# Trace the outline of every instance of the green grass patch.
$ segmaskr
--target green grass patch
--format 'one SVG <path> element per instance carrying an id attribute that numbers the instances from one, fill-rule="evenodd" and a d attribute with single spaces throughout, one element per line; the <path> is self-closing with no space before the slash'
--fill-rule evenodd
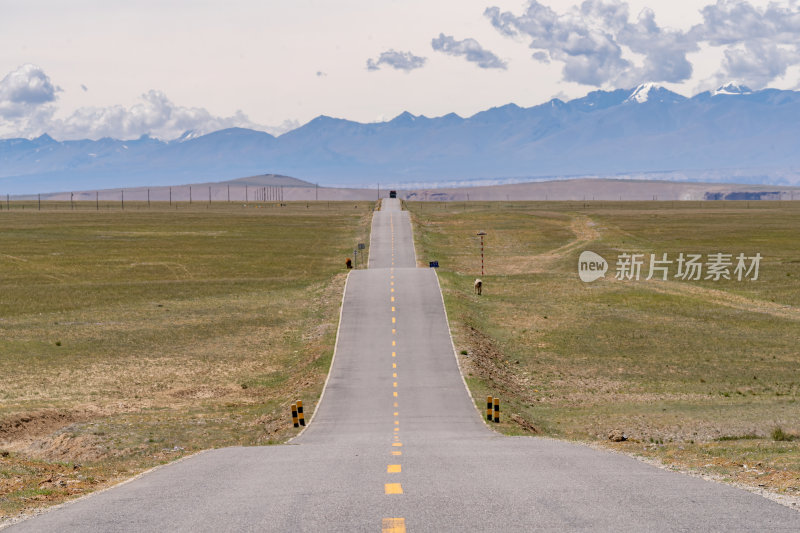
<path id="1" fill-rule="evenodd" d="M 800 319 L 800 256 L 795 242 L 800 226 L 800 204 L 784 202 L 737 203 L 733 202 L 497 202 L 452 204 L 410 203 L 419 261 L 438 260 L 440 280 L 456 345 L 468 383 L 479 408 L 487 395 L 501 396 L 508 416 L 498 429 L 509 433 L 532 432 L 566 438 L 606 442 L 612 429 L 625 432 L 631 446 L 663 458 L 671 446 L 718 452 L 725 442 L 728 469 L 753 434 L 762 445 L 777 425 L 789 436 L 800 432 L 800 362 L 795 337 Z M 758 280 L 675 280 L 675 264 L 667 281 L 647 280 L 646 268 L 639 281 L 615 280 L 615 260 L 620 253 L 665 254 L 674 260 L 680 253 L 708 255 L 718 252 L 762 256 Z M 578 255 L 588 249 L 607 258 L 611 266 L 604 279 L 588 284 L 578 279 Z M 786 446 L 765 449 L 800 458 L 797 442 L 772 440 Z M 485 274 L 481 275 L 479 230 L 484 232 Z M 483 296 L 475 295 L 471 284 L 476 277 L 483 279 Z M 796 481 L 774 485 L 783 491 L 797 485 Z"/>

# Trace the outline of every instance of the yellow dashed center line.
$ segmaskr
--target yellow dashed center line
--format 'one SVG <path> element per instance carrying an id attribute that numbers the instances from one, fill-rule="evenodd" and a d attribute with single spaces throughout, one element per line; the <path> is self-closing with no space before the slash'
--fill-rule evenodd
<path id="1" fill-rule="evenodd" d="M 403 494 L 402 487 L 400 483 L 385 483 L 385 494 Z"/>
<path id="2" fill-rule="evenodd" d="M 404 518 L 382 518 L 382 533 L 406 533 L 406 529 L 405 525 Z"/>
<path id="3" fill-rule="evenodd" d="M 397 330 L 394 326 L 397 322 L 395 300 L 395 277 L 394 273 L 395 255 L 393 218 L 391 218 L 391 259 L 390 282 L 390 297 L 392 317 L 392 336 L 397 335 Z M 382 531 L 392 533 L 405 533 L 405 518 L 382 518 Z M 394 420 L 392 449 L 391 453 L 393 457 L 401 457 L 403 452 L 399 449 L 403 445 L 399 440 L 399 410 L 393 411 Z M 403 489 L 401 483 L 385 483 L 384 490 L 386 495 L 403 494 Z M 397 368 L 397 364 L 393 362 L 392 367 L 393 371 L 392 376 L 395 380 L 392 384 L 394 398 L 398 398 Z M 398 464 L 388 464 L 386 472 L 390 474 L 402 474 L 402 466 Z M 393 358 L 397 357 L 397 352 L 392 350 L 391 354 Z M 392 348 L 397 346 L 396 340 L 392 340 Z M 393 405 L 397 409 L 398 405 L 396 400 Z"/>

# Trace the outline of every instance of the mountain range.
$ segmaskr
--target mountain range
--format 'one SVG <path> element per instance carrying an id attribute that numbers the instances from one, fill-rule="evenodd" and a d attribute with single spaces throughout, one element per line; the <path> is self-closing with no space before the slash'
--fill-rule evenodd
<path id="1" fill-rule="evenodd" d="M 741 169 L 758 169 L 741 180 L 767 184 L 792 184 L 800 164 L 800 92 L 774 89 L 754 90 L 733 83 L 688 98 L 655 84 L 644 84 L 629 90 L 597 91 L 567 102 L 557 99 L 525 109 L 514 104 L 495 107 L 465 118 L 452 113 L 434 119 L 405 112 L 385 123 L 363 123 L 322 116 L 276 138 L 265 132 L 235 128 L 200 136 L 188 131 L 179 139 L 164 141 L 145 136 L 135 140 L 98 139 L 59 142 L 46 135 L 33 139 L 0 139 L 0 192 L 13 194 L 215 181 L 266 173 L 289 175 L 322 185 L 363 185 L 443 182 L 459 180 L 514 180 L 589 175 L 611 176 L 629 173 L 659 173 L 660 179 L 670 179 L 672 172 L 702 176 L 704 171 L 713 171 L 719 179 L 742 174 Z"/>

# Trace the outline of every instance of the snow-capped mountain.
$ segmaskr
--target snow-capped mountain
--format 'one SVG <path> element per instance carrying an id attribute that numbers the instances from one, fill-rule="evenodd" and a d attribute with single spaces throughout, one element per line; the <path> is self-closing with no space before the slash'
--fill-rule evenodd
<path id="1" fill-rule="evenodd" d="M 736 82 L 730 82 L 711 92 L 713 96 L 722 95 L 741 95 L 752 94 L 752 90 L 749 88 Z"/>
<path id="2" fill-rule="evenodd" d="M 677 103 L 687 99 L 676 93 L 672 92 L 660 85 L 653 83 L 644 83 L 635 88 L 625 101 L 627 103 L 636 103 L 640 104 L 647 103 Z"/>
<path id="3" fill-rule="evenodd" d="M 103 139 L 59 142 L 45 135 L 35 139 L 0 139 L 0 194 L 216 181 L 264 173 L 289 175 L 321 184 L 367 184 L 514 177 L 530 177 L 753 168 L 763 169 L 758 179 L 763 183 L 775 182 L 777 174 L 768 169 L 800 169 L 800 92 L 769 89 L 754 91 L 733 82 L 688 98 L 655 84 L 644 84 L 629 90 L 597 91 L 567 102 L 556 99 L 526 109 L 513 104 L 492 108 L 465 118 L 453 113 L 434 119 L 405 112 L 386 122 L 365 124 L 321 115 L 301 127 L 277 137 L 263 132 L 234 128 L 200 136 L 192 131 L 169 143 L 146 136 L 133 140 Z"/>

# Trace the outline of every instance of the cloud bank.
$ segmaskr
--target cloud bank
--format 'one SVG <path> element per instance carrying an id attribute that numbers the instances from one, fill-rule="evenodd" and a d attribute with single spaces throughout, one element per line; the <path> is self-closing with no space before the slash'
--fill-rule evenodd
<path id="1" fill-rule="evenodd" d="M 448 36 L 440 33 L 439 37 L 432 40 L 432 46 L 434 50 L 443 52 L 450 55 L 457 56 L 463 56 L 467 61 L 475 63 L 479 67 L 485 69 L 498 69 L 507 70 L 507 64 L 490 51 L 483 48 L 475 39 L 469 38 L 459 41 L 452 36 Z"/>
<path id="2" fill-rule="evenodd" d="M 205 109 L 176 106 L 162 91 L 152 90 L 140 97 L 139 102 L 129 107 L 119 105 L 101 108 L 81 108 L 65 119 L 57 119 L 52 122 L 53 131 L 52 136 L 64 139 L 68 139 L 113 137 L 123 139 L 135 138 L 144 134 L 163 139 L 173 139 L 188 131 L 198 134 L 203 134 L 226 128 L 241 127 L 260 129 L 257 125 L 252 123 L 241 111 L 230 117 L 216 117 Z"/>
<path id="3" fill-rule="evenodd" d="M 523 13 L 516 14 L 491 6 L 483 13 L 494 27 L 505 36 L 525 39 L 532 50 L 532 58 L 542 62 L 556 61 L 563 64 L 563 80 L 593 86 L 630 87 L 646 81 L 681 83 L 692 77 L 693 67 L 686 55 L 700 49 L 701 45 L 722 48 L 724 59 L 714 77 L 719 81 L 738 79 L 756 88 L 762 88 L 786 73 L 787 68 L 800 64 L 800 9 L 796 0 L 791 0 L 785 5 L 774 2 L 763 8 L 755 7 L 745 0 L 719 0 L 700 9 L 704 22 L 684 31 L 667 29 L 658 25 L 653 10 L 645 9 L 633 21 L 627 3 L 620 0 L 586 0 L 578 6 L 560 13 L 535 0 L 531 0 Z"/>
<path id="4" fill-rule="evenodd" d="M 266 127 L 254 123 L 240 111 L 229 117 L 219 117 L 202 108 L 193 108 L 176 105 L 163 92 L 152 90 L 141 96 L 138 102 L 129 106 L 92 107 L 80 108 L 67 117 L 57 117 L 57 95 L 61 90 L 39 66 L 26 64 L 6 75 L 0 82 L 0 136 L 33 137 L 46 133 L 60 140 L 112 138 L 131 139 L 145 135 L 167 140 L 176 139 L 186 132 L 201 135 L 226 128 L 241 127 L 265 131 L 277 135 L 298 127 L 299 122 L 288 120 L 275 127 Z"/>
<path id="5" fill-rule="evenodd" d="M 379 70 L 382 65 L 386 65 L 395 69 L 409 72 L 414 69 L 421 68 L 426 63 L 426 58 L 414 55 L 410 52 L 401 52 L 391 49 L 384 52 L 376 59 L 371 58 L 367 60 L 367 70 L 374 71 Z"/>

